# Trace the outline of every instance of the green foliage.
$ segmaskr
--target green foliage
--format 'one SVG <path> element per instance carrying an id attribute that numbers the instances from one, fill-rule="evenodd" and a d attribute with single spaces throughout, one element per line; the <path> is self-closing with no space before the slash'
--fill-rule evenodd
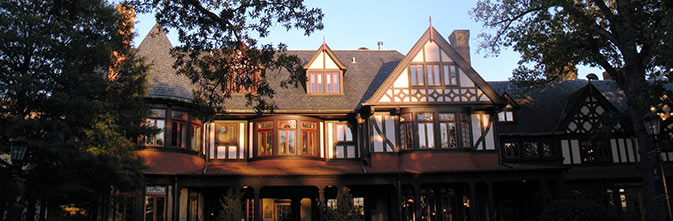
<path id="1" fill-rule="evenodd" d="M 283 86 L 297 86 L 305 77 L 300 70 L 302 63 L 297 57 L 285 54 L 286 46 L 281 43 L 276 46 L 272 44 L 258 44 L 257 38 L 268 36 L 270 27 L 280 26 L 289 30 L 293 28 L 303 30 L 306 35 L 322 28 L 322 10 L 314 8 L 308 10 L 302 0 L 273 0 L 269 1 L 233 0 L 204 1 L 194 0 L 181 1 L 145 0 L 128 0 L 127 2 L 143 13 L 159 11 L 156 15 L 157 22 L 164 27 L 177 30 L 181 44 L 173 50 L 172 55 L 177 58 L 175 65 L 178 74 L 185 75 L 198 85 L 194 95 L 194 103 L 205 107 L 204 113 L 222 112 L 225 108 L 225 101 L 232 93 L 242 89 L 255 91 L 255 93 L 246 93 L 247 105 L 254 107 L 258 113 L 275 110 L 276 106 L 272 99 L 275 92 L 265 80 L 266 70 L 285 69 L 294 74 L 280 84 Z M 210 119 L 207 115 L 204 119 Z"/>
<path id="2" fill-rule="evenodd" d="M 29 169 L 25 172 L 28 197 L 46 200 L 54 205 L 72 205 L 90 210 L 100 196 L 111 193 L 111 188 L 122 191 L 132 190 L 141 186 L 143 162 L 132 153 L 134 146 L 128 138 L 150 130 L 139 125 L 149 108 L 144 100 L 146 85 L 146 66 L 130 51 L 130 46 L 122 43 L 133 36 L 117 33 L 117 22 L 119 18 L 112 5 L 101 0 L 72 0 L 60 1 L 8 0 L 0 2 L 0 46 L 0 129 L 0 153 L 8 153 L 10 138 L 25 137 L 29 143 L 29 150 L 25 162 Z M 107 70 L 112 64 L 111 55 L 113 51 L 126 56 L 125 60 L 114 69 L 120 76 L 114 81 L 108 81 L 106 77 Z"/>
<path id="3" fill-rule="evenodd" d="M 227 193 L 219 200 L 222 210 L 218 216 L 217 220 L 228 221 L 239 221 L 244 218 L 243 203 L 243 197 L 242 193 L 238 192 L 239 191 L 234 192 L 233 189 L 229 189 Z"/>
<path id="4" fill-rule="evenodd" d="M 348 188 L 345 187 L 337 193 L 336 200 L 336 208 L 326 208 L 326 214 L 327 220 L 336 221 L 355 220 L 359 211 L 353 204 L 353 198 Z"/>
<path id="5" fill-rule="evenodd" d="M 614 221 L 618 220 L 617 214 L 614 211 L 607 208 L 592 201 L 582 200 L 559 200 L 551 203 L 545 208 L 543 214 L 538 217 L 538 220 L 543 221 Z"/>

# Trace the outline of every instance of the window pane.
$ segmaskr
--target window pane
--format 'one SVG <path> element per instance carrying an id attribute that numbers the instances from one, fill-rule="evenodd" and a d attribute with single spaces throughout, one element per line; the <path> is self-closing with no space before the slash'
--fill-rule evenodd
<path id="1" fill-rule="evenodd" d="M 504 144 L 505 152 L 505 156 L 509 158 L 512 157 L 517 157 L 519 156 L 519 152 L 518 149 L 516 145 L 516 143 L 506 143 Z"/>
<path id="2" fill-rule="evenodd" d="M 331 74 L 326 74 L 326 85 L 327 89 L 326 87 L 326 92 L 332 92 L 332 79 Z"/>
<path id="3" fill-rule="evenodd" d="M 524 152 L 524 156 L 527 157 L 537 157 L 539 153 L 538 152 L 538 146 L 536 142 L 524 142 L 523 144 Z"/>
<path id="4" fill-rule="evenodd" d="M 303 130 L 304 129 L 316 129 L 316 123 L 310 122 L 302 122 L 301 126 Z"/>
<path id="5" fill-rule="evenodd" d="M 181 143 L 180 147 L 186 148 L 187 146 L 187 135 L 188 137 L 187 124 L 185 123 L 181 123 L 180 128 L 181 140 L 180 145 Z"/>
<path id="6" fill-rule="evenodd" d="M 447 148 L 449 147 L 449 143 L 448 139 L 449 135 L 448 128 L 448 123 L 440 123 L 440 136 L 441 148 Z"/>
<path id="7" fill-rule="evenodd" d="M 273 147 L 272 142 L 273 144 L 273 135 L 271 131 L 267 131 L 269 132 L 266 132 L 266 149 L 265 154 L 268 155 L 272 155 L 273 153 L 272 149 Z"/>
<path id="8" fill-rule="evenodd" d="M 198 151 L 201 147 L 201 127 L 199 126 L 194 125 L 193 128 L 193 133 L 191 142 L 192 150 Z"/>
<path id="9" fill-rule="evenodd" d="M 310 78 L 311 92 L 315 92 L 317 91 L 316 88 L 316 75 L 317 74 L 313 73 L 311 75 L 310 73 Z"/>
<path id="10" fill-rule="evenodd" d="M 322 92 L 323 90 L 322 74 L 318 74 L 317 77 L 317 90 L 318 92 Z"/>
<path id="11" fill-rule="evenodd" d="M 279 150 L 279 154 L 285 154 L 286 152 L 286 144 L 287 136 L 286 131 L 280 131 L 279 134 L 280 135 L 279 140 L 279 147 L 278 152 Z"/>
<path id="12" fill-rule="evenodd" d="M 449 71 L 449 67 L 450 66 L 446 65 L 441 66 L 443 67 L 443 76 L 444 84 L 447 85 L 451 85 L 450 75 Z"/>
<path id="13" fill-rule="evenodd" d="M 227 148 L 225 147 L 227 146 L 217 146 L 217 158 L 220 159 L 225 159 L 226 155 Z"/>
<path id="14" fill-rule="evenodd" d="M 412 120 L 411 118 L 411 114 L 404 114 L 400 116 L 400 121 L 403 122 L 411 121 Z"/>
<path id="15" fill-rule="evenodd" d="M 145 220 L 154 220 L 155 208 L 155 197 L 151 196 L 146 196 L 145 199 Z"/>
<path id="16" fill-rule="evenodd" d="M 543 142 L 542 145 L 543 156 L 546 157 L 550 157 L 555 156 L 555 151 L 554 151 L 552 146 L 550 142 Z"/>
<path id="17" fill-rule="evenodd" d="M 297 153 L 294 151 L 296 150 L 295 141 L 296 136 L 295 135 L 296 132 L 294 131 L 287 131 L 289 132 L 288 137 L 289 154 L 293 154 Z"/>
<path id="18" fill-rule="evenodd" d="M 420 121 L 432 121 L 433 119 L 433 114 L 431 113 L 421 113 L 423 114 L 418 114 L 417 116 L 417 120 Z"/>
<path id="19" fill-rule="evenodd" d="M 258 155 L 265 155 L 265 146 L 264 148 L 265 141 L 264 143 L 265 133 L 263 132 L 259 132 L 257 136 L 258 151 Z"/>
<path id="20" fill-rule="evenodd" d="M 451 148 L 456 148 L 457 146 L 457 141 L 456 128 L 456 124 L 454 123 L 448 123 L 449 131 L 449 144 Z"/>
<path id="21" fill-rule="evenodd" d="M 457 73 L 456 66 L 452 66 L 454 65 L 450 66 L 450 74 L 451 82 L 450 80 L 451 85 L 457 85 L 457 77 L 456 79 Z"/>
<path id="22" fill-rule="evenodd" d="M 345 131 L 345 137 L 346 141 L 353 141 L 352 134 L 350 129 L 351 128 L 346 125 L 344 125 Z"/>
<path id="23" fill-rule="evenodd" d="M 236 146 L 228 146 L 228 159 L 236 159 L 237 157 L 237 150 Z"/>
<path id="24" fill-rule="evenodd" d="M 418 126 L 419 134 L 418 132 L 419 140 L 419 147 L 421 148 L 425 148 L 427 147 L 426 140 L 427 140 L 425 128 L 425 123 L 419 123 Z"/>
<path id="25" fill-rule="evenodd" d="M 267 121 L 269 122 L 262 122 L 258 123 L 258 129 L 267 128 L 272 128 L 273 122 L 271 121 Z"/>
<path id="26" fill-rule="evenodd" d="M 513 112 L 511 111 L 505 111 L 505 115 L 507 120 L 509 121 L 513 121 L 514 120 L 513 117 Z"/>
<path id="27" fill-rule="evenodd" d="M 171 146 L 178 146 L 179 132 L 179 123 L 175 122 L 172 122 L 171 133 Z"/>
<path id="28" fill-rule="evenodd" d="M 174 119 L 178 119 L 187 120 L 188 118 L 188 116 L 186 112 L 178 111 L 172 111 L 172 118 Z"/>
<path id="29" fill-rule="evenodd" d="M 337 141 L 345 141 L 344 138 L 345 138 L 344 135 L 344 125 L 338 124 L 336 126 Z"/>
<path id="30" fill-rule="evenodd" d="M 336 146 L 336 151 L 335 149 L 336 154 L 336 158 L 343 158 L 345 157 L 344 150 L 344 146 Z"/>
<path id="31" fill-rule="evenodd" d="M 148 145 L 153 145 L 154 143 L 154 136 L 151 135 L 147 137 L 145 144 Z M 147 119 L 146 121 L 146 125 L 149 127 L 154 127 L 154 121 L 156 120 L 151 119 Z"/>
<path id="32" fill-rule="evenodd" d="M 355 155 L 356 153 L 355 146 L 350 145 L 348 146 L 347 147 L 347 158 L 353 158 L 357 157 Z"/>
<path id="33" fill-rule="evenodd" d="M 296 127 L 296 120 L 279 120 L 278 123 L 278 127 L 282 129 L 295 129 Z"/>
<path id="34" fill-rule="evenodd" d="M 433 85 L 435 84 L 435 80 L 439 80 L 435 78 L 434 77 L 434 73 L 433 75 L 434 70 L 434 66 L 432 65 L 428 65 L 428 85 Z"/>
<path id="35" fill-rule="evenodd" d="M 417 79 L 417 75 L 416 70 L 414 66 L 411 66 L 410 71 L 411 85 L 416 85 L 418 84 Z"/>
<path id="36" fill-rule="evenodd" d="M 417 70 L 418 84 L 418 85 L 422 85 L 424 84 L 423 73 L 423 67 L 422 65 L 418 65 L 416 66 Z"/>
<path id="37" fill-rule="evenodd" d="M 165 145 L 164 144 L 164 136 L 165 124 L 165 120 L 156 120 L 156 127 L 160 129 L 160 131 L 156 134 L 155 138 L 156 142 L 156 145 L 161 146 Z"/>
<path id="38" fill-rule="evenodd" d="M 427 132 L 426 133 L 428 137 L 428 148 L 435 148 L 434 141 L 434 132 L 433 123 L 426 123 Z"/>
<path id="39" fill-rule="evenodd" d="M 164 197 L 157 197 L 156 208 L 156 221 L 164 221 L 164 217 L 165 199 Z"/>
<path id="40" fill-rule="evenodd" d="M 500 122 L 502 122 L 506 121 L 505 115 L 504 112 L 499 112 L 498 114 L 498 118 Z"/>
<path id="41" fill-rule="evenodd" d="M 470 132 L 471 134 L 470 127 L 470 120 L 469 115 L 468 115 L 464 113 L 460 113 L 461 129 L 462 148 L 471 148 L 471 142 L 470 137 L 471 139 Z"/>
<path id="42" fill-rule="evenodd" d="M 166 110 L 162 109 L 150 109 L 150 115 L 148 116 L 159 118 L 165 118 L 166 112 Z"/>
<path id="43" fill-rule="evenodd" d="M 439 113 L 439 120 L 442 121 L 455 121 L 455 114 L 451 113 Z"/>
<path id="44" fill-rule="evenodd" d="M 333 73 L 333 78 L 334 92 L 340 92 L 340 74 L 338 73 Z"/>

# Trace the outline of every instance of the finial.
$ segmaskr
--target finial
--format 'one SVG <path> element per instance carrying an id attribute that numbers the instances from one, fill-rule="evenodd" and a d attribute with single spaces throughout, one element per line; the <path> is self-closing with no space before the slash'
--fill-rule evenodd
<path id="1" fill-rule="evenodd" d="M 429 18 L 430 30 L 430 41 L 434 41 L 433 27 L 432 22 L 432 18 L 430 14 Z"/>

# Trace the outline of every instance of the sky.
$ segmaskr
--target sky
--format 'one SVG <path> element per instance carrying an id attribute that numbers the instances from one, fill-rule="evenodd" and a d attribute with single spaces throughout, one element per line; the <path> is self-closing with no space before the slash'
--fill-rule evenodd
<path id="1" fill-rule="evenodd" d="M 470 31 L 471 62 L 474 69 L 487 81 L 504 81 L 511 77 L 512 70 L 516 68 L 520 55 L 510 49 L 503 49 L 499 55 L 486 55 L 484 50 L 480 51 L 478 46 L 481 40 L 478 36 L 480 33 L 493 31 L 484 28 L 471 17 L 468 12 L 476 5 L 476 0 L 424 0 L 410 1 L 340 0 L 336 1 L 318 0 L 308 0 L 304 3 L 309 7 L 321 8 L 324 14 L 323 22 L 324 28 L 313 33 L 309 36 L 304 36 L 303 31 L 293 30 L 287 31 L 279 25 L 272 28 L 270 35 L 264 39 L 260 39 L 260 43 L 272 43 L 276 45 L 281 42 L 286 44 L 289 49 L 305 49 L 314 50 L 320 47 L 324 39 L 332 50 L 353 50 L 362 47 L 366 47 L 372 50 L 378 49 L 377 42 L 383 40 L 383 50 L 396 50 L 405 55 L 429 26 L 429 17 L 432 17 L 433 26 L 444 38 L 448 38 L 452 31 L 458 29 L 466 29 Z M 153 14 L 138 14 L 136 20 L 134 46 L 138 46 L 156 22 Z M 578 72 L 578 77 L 584 79 L 587 74 L 594 73 L 601 77 L 602 69 L 580 66 Z M 176 32 L 169 32 L 169 38 L 174 46 L 179 44 Z"/>

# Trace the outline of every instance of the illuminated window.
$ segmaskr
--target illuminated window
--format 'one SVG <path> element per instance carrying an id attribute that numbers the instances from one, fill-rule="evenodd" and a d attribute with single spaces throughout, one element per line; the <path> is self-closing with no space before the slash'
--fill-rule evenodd
<path id="1" fill-rule="evenodd" d="M 510 111 L 505 110 L 507 111 L 502 111 L 498 113 L 498 116 L 499 122 L 512 122 L 514 121 L 513 117 L 513 113 L 514 112 Z"/>

